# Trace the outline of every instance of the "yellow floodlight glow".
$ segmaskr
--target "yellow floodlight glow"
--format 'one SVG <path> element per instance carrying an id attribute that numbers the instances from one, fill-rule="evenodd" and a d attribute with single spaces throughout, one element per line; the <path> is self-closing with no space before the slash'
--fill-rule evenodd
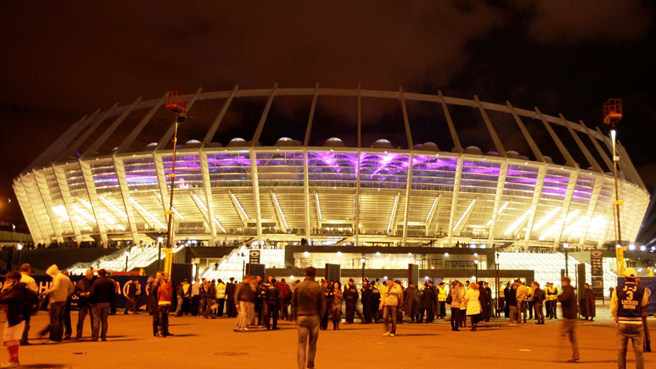
<path id="1" fill-rule="evenodd" d="M 532 210 L 530 209 L 525 212 L 508 226 L 504 233 L 507 237 L 508 236 L 515 234 L 521 226 L 528 218 L 528 217 Z"/>
<path id="2" fill-rule="evenodd" d="M 535 223 L 533 227 L 533 231 L 537 231 L 541 229 L 556 216 L 561 209 L 560 207 L 554 207 L 545 214 L 539 221 Z"/>
<path id="3" fill-rule="evenodd" d="M 508 206 L 509 204 L 508 200 L 507 202 L 506 200 L 497 211 L 496 216 L 498 218 Z M 485 226 L 487 228 L 491 227 L 493 222 L 494 217 L 488 221 Z"/>
<path id="4" fill-rule="evenodd" d="M 465 220 L 469 215 L 473 209 L 475 204 L 476 204 L 476 199 L 473 199 L 455 224 L 454 229 L 456 231 L 460 229 L 460 227 L 464 225 L 465 224 L 463 224 Z"/>

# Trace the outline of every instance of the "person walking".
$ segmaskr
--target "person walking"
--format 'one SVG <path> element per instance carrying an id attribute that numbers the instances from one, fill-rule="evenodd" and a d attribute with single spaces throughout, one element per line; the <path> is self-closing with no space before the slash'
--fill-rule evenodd
<path id="1" fill-rule="evenodd" d="M 650 297 L 650 289 L 640 286 L 640 280 L 632 267 L 625 270 L 625 278 L 623 287 L 618 286 L 611 295 L 610 308 L 611 314 L 616 322 L 619 340 L 619 346 L 617 360 L 618 369 L 626 369 L 626 361 L 628 341 L 630 340 L 633 348 L 635 359 L 636 369 L 644 369 L 643 344 L 643 324 L 642 319 L 643 313 L 647 311 Z"/>
<path id="2" fill-rule="evenodd" d="M 452 331 L 459 331 L 460 324 L 461 318 L 460 316 L 461 312 L 461 308 L 464 304 L 464 290 L 462 284 L 457 280 L 452 282 L 450 292 L 449 292 L 451 299 L 451 327 Z"/>
<path id="3" fill-rule="evenodd" d="M 406 314 L 410 317 L 410 321 L 414 323 L 417 317 L 417 290 L 415 284 L 410 281 L 408 285 L 404 292 L 404 306 Z"/>
<path id="4" fill-rule="evenodd" d="M 298 344 L 297 361 L 298 369 L 314 369 L 316 362 L 316 351 L 319 334 L 319 321 L 325 307 L 322 290 L 318 283 L 315 282 L 316 273 L 316 269 L 312 267 L 308 267 L 305 271 L 305 279 L 297 285 L 293 292 L 292 305 L 297 317 L 298 337 Z"/>
<path id="5" fill-rule="evenodd" d="M 445 319 L 446 315 L 446 307 L 447 291 L 445 283 L 442 281 L 438 284 L 437 291 L 437 314 L 439 319 Z"/>
<path id="6" fill-rule="evenodd" d="M 397 310 L 403 299 L 403 292 L 401 286 L 391 279 L 388 279 L 385 285 L 381 285 L 381 310 L 383 311 L 383 315 L 385 331 L 384 335 L 393 337 L 397 334 L 396 330 L 397 326 L 396 321 Z"/>
<path id="7" fill-rule="evenodd" d="M 111 307 L 115 300 L 115 282 L 107 276 L 107 273 L 103 268 L 98 271 L 98 277 L 92 284 L 90 288 L 89 300 L 91 304 L 92 322 L 92 341 L 98 341 L 99 337 L 103 341 L 107 341 L 108 323 L 108 317 Z"/>
<path id="8" fill-rule="evenodd" d="M 0 305 L 5 305 L 6 319 L 3 335 L 3 344 L 7 349 L 10 362 L 2 364 L 2 368 L 15 368 L 19 367 L 19 349 L 25 326 L 25 317 L 32 314 L 38 304 L 38 296 L 36 292 L 29 288 L 26 284 L 21 282 L 22 278 L 20 272 L 10 272 L 5 275 L 5 281 L 0 292 Z"/>
<path id="9" fill-rule="evenodd" d="M 330 310 L 330 315 L 333 327 L 333 330 L 338 330 L 341 321 L 342 315 L 342 310 L 343 296 L 340 282 L 334 282 L 332 286 L 332 293 L 333 297 L 329 308 Z"/>
<path id="10" fill-rule="evenodd" d="M 479 286 L 478 284 L 473 282 L 474 283 L 470 283 L 464 296 L 464 303 L 466 307 L 466 314 L 470 319 L 471 331 L 476 331 L 478 322 L 481 312 L 481 304 L 479 299 L 480 295 Z"/>
<path id="11" fill-rule="evenodd" d="M 290 315 L 289 310 L 291 302 L 291 289 L 283 277 L 277 284 L 276 286 L 278 289 L 280 296 L 280 319 L 285 320 L 290 320 Z"/>
<path id="12" fill-rule="evenodd" d="M 234 330 L 238 332 L 244 332 L 248 331 L 248 327 L 253 318 L 254 310 L 256 287 L 256 280 L 251 276 L 246 276 L 243 282 L 237 286 L 235 296 L 235 304 L 238 308 L 238 312 L 237 323 Z"/>
<path id="13" fill-rule="evenodd" d="M 55 263 L 46 270 L 46 274 L 52 278 L 52 286 L 43 293 L 49 298 L 49 324 L 39 332 L 39 336 L 44 336 L 49 333 L 49 340 L 55 342 L 61 342 L 63 337 L 63 319 L 65 304 L 69 297 L 74 292 L 74 287 L 68 276 L 61 272 Z"/>
<path id="14" fill-rule="evenodd" d="M 509 311 L 511 325 L 518 324 L 519 322 L 519 314 L 517 296 L 517 288 L 518 286 L 516 282 L 513 282 L 510 287 L 510 288 L 507 292 L 506 296 L 505 296 Z"/>
<path id="15" fill-rule="evenodd" d="M 146 290 L 148 310 L 152 317 L 152 328 L 153 336 L 157 337 L 159 334 L 159 321 L 158 298 L 158 294 L 159 284 L 161 279 L 161 275 L 158 271 L 154 277 L 150 277 L 146 286 Z"/>
<path id="16" fill-rule="evenodd" d="M 577 300 L 575 291 L 571 284 L 569 277 L 563 277 L 561 282 L 562 292 L 557 299 L 561 304 L 562 312 L 561 335 L 568 338 L 572 349 L 572 355 L 568 362 L 576 362 L 580 360 L 576 331 L 577 315 Z"/>
<path id="17" fill-rule="evenodd" d="M 234 277 L 230 277 L 228 282 L 226 286 L 226 313 L 229 318 L 233 318 L 237 316 L 237 306 L 235 302 L 235 294 L 237 285 L 235 282 Z"/>
<path id="18" fill-rule="evenodd" d="M 373 300 L 372 287 L 366 279 L 363 283 L 361 295 L 361 299 L 363 311 L 363 323 L 368 324 L 372 322 L 373 313 L 372 308 L 372 298 Z"/>
<path id="19" fill-rule="evenodd" d="M 216 294 L 217 308 L 216 313 L 217 317 L 223 317 L 224 311 L 225 310 L 226 294 L 227 287 L 225 283 L 219 278 L 215 288 L 216 290 Z"/>
<path id="20" fill-rule="evenodd" d="M 158 336 L 163 338 L 172 335 L 169 329 L 169 315 L 172 303 L 173 291 L 173 286 L 165 273 L 160 273 L 157 291 L 157 308 L 159 328 Z"/>
<path id="21" fill-rule="evenodd" d="M 29 263 L 25 263 L 20 266 L 20 273 L 21 277 L 20 279 L 20 283 L 24 283 L 30 290 L 38 294 L 38 287 L 35 280 L 31 275 L 32 271 L 31 265 Z M 28 339 L 30 327 L 31 318 L 31 314 L 27 314 L 24 319 L 25 324 L 20 343 L 22 345 L 29 345 L 29 341 Z"/>
<path id="22" fill-rule="evenodd" d="M 521 280 L 516 280 L 517 286 L 516 292 L 517 306 L 520 322 L 527 323 L 527 309 L 529 294 L 530 292 L 527 286 Z"/>
<path id="23" fill-rule="evenodd" d="M 532 282 L 533 296 L 533 306 L 535 314 L 535 319 L 537 320 L 536 324 L 541 325 L 545 324 L 545 319 L 543 305 L 546 298 L 546 294 L 540 287 L 539 282 Z"/>
<path id="24" fill-rule="evenodd" d="M 580 297 L 580 301 L 579 305 L 581 310 L 581 315 L 587 320 L 593 321 L 596 315 L 595 297 L 593 291 L 588 283 L 585 283 L 582 293 Z"/>
<path id="25" fill-rule="evenodd" d="M 353 279 L 349 279 L 348 284 L 346 285 L 342 296 L 345 303 L 346 315 L 346 324 L 353 324 L 355 316 L 356 308 L 359 296 L 356 288 Z"/>
<path id="26" fill-rule="evenodd" d="M 75 287 L 74 293 L 78 298 L 78 318 L 76 328 L 76 339 L 80 340 L 83 335 L 84 322 L 87 316 L 89 316 L 89 324 L 92 330 L 93 328 L 93 315 L 91 309 L 90 295 L 92 283 L 96 280 L 92 269 L 88 269 L 85 273 L 85 276 L 79 280 Z"/>
<path id="27" fill-rule="evenodd" d="M 271 277 L 266 283 L 262 284 L 266 291 L 264 299 L 264 305 L 265 312 L 264 325 L 267 330 L 278 330 L 278 325 L 277 327 L 278 322 L 280 306 L 280 292 L 277 287 L 277 281 Z"/>

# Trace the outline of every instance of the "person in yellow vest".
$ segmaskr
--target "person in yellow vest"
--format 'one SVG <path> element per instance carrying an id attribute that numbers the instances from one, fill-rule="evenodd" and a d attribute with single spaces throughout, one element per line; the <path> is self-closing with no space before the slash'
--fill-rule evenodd
<path id="1" fill-rule="evenodd" d="M 551 320 L 553 319 L 557 319 L 557 315 L 556 311 L 557 303 L 558 289 L 554 286 L 552 282 L 548 282 L 546 286 L 546 304 L 547 318 Z"/>
<path id="2" fill-rule="evenodd" d="M 443 281 L 439 283 L 438 288 L 438 294 L 437 298 L 438 308 L 438 319 L 445 319 L 446 315 L 446 308 L 447 290 L 444 282 Z"/>

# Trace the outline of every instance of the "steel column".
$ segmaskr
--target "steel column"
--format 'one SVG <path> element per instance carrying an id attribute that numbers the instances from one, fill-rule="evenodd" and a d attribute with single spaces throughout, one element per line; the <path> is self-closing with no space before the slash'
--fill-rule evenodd
<path id="1" fill-rule="evenodd" d="M 512 115 L 515 121 L 531 150 L 536 159 L 541 162 L 545 162 L 544 156 L 538 146 L 533 139 L 525 125 L 521 119 L 516 113 L 514 108 L 509 101 L 506 101 L 506 104 Z"/>
<path id="2" fill-rule="evenodd" d="M 201 165 L 201 169 L 203 185 L 203 189 L 205 197 L 205 201 L 207 208 L 207 214 L 209 222 L 209 226 L 211 237 L 211 241 L 213 244 L 216 240 L 216 233 L 215 216 L 213 206 L 213 198 L 210 178 L 207 154 L 205 150 L 201 148 L 199 151 L 199 157 Z"/>
<path id="3" fill-rule="evenodd" d="M 128 224 L 133 242 L 136 244 L 138 243 L 138 232 L 131 205 L 129 201 L 129 187 L 127 183 L 124 164 L 123 159 L 114 154 L 112 157 L 116 175 L 118 180 L 119 188 L 121 193 L 121 197 L 125 213 L 127 218 Z"/>
<path id="4" fill-rule="evenodd" d="M 571 172 L 568 184 L 565 198 L 563 202 L 563 211 L 564 215 L 562 223 L 560 225 L 557 237 L 555 237 L 554 242 L 554 246 L 558 247 L 560 244 L 563 232 L 565 228 L 573 196 L 574 191 L 580 170 L 576 169 L 578 170 Z"/>
<path id="5" fill-rule="evenodd" d="M 582 141 L 578 135 L 575 130 L 568 126 L 568 130 L 572 136 L 576 144 L 581 151 L 588 162 L 592 167 L 595 171 L 603 173 L 603 171 L 594 157 L 587 148 Z M 559 114 L 562 121 L 567 122 L 563 115 Z"/>
<path id="6" fill-rule="evenodd" d="M 124 110 L 122 114 L 114 120 L 112 124 L 101 134 L 84 153 L 82 156 L 83 157 L 94 154 L 106 141 L 141 101 L 142 97 L 139 97 L 128 107 Z"/>
<path id="7" fill-rule="evenodd" d="M 582 233 L 579 242 L 578 241 L 579 246 L 583 246 L 591 227 L 592 223 L 592 217 L 598 201 L 604 179 L 601 177 L 595 176 L 595 181 L 593 187 L 593 189 L 586 213 L 587 224 L 584 231 Z"/>
<path id="8" fill-rule="evenodd" d="M 201 147 L 204 147 L 211 142 L 228 110 L 238 90 L 238 85 L 235 85 L 232 91 L 227 99 L 224 103 L 219 113 L 212 123 L 202 142 Z"/>
<path id="9" fill-rule="evenodd" d="M 542 164 L 538 169 L 538 175 L 536 185 L 534 189 L 534 193 L 532 198 L 529 216 L 524 240 L 527 247 L 531 238 L 531 234 L 532 234 L 540 198 L 541 197 L 544 181 L 545 176 L 547 171 L 547 164 Z"/>
<path id="10" fill-rule="evenodd" d="M 121 143 L 118 147 L 118 152 L 122 152 L 128 149 L 132 144 L 137 137 L 145 127 L 150 121 L 157 111 L 165 102 L 168 94 L 164 94 L 151 108 L 145 116 L 141 120 L 133 129 L 130 133 Z"/>
<path id="11" fill-rule="evenodd" d="M 489 247 L 490 246 L 494 245 L 495 237 L 494 237 L 498 215 L 497 213 L 499 208 L 499 206 L 504 189 L 508 170 L 508 164 L 507 160 L 501 163 L 500 174 L 498 179 L 494 202 L 493 209 L 492 217 L 491 219 L 492 221 L 489 228 L 488 243 Z"/>
<path id="12" fill-rule="evenodd" d="M 78 162 L 80 166 L 81 172 L 83 176 L 88 199 L 98 228 L 102 246 L 107 248 L 108 238 L 104 223 L 99 219 L 98 212 L 99 207 L 95 185 L 93 177 L 89 163 L 84 161 L 80 159 Z"/>
<path id="13" fill-rule="evenodd" d="M 485 124 L 492 140 L 496 149 L 500 156 L 505 157 L 506 155 L 506 151 L 504 146 L 497 133 L 495 128 L 488 115 L 486 111 L 483 107 L 477 95 L 474 95 L 474 100 L 478 107 Z"/>
<path id="14" fill-rule="evenodd" d="M 555 143 L 558 149 L 561 154 L 565 159 L 568 165 L 576 168 L 580 168 L 579 167 L 578 163 L 576 163 L 571 155 L 553 129 L 550 124 L 546 121 L 544 117 L 540 111 L 536 106 L 535 111 L 541 121 L 542 121 L 545 128 L 552 139 Z"/>
<path id="15" fill-rule="evenodd" d="M 458 156 L 457 163 L 456 171 L 454 179 L 453 191 L 452 195 L 450 213 L 449 217 L 448 232 L 448 241 L 449 247 L 452 243 L 453 233 L 453 227 L 454 219 L 459 193 L 462 174 L 464 159 L 462 154 Z"/>
<path id="16" fill-rule="evenodd" d="M 438 91 L 438 98 L 442 107 L 446 120 L 450 135 L 454 145 L 455 151 L 462 153 L 464 150 L 461 144 L 461 142 L 456 129 L 450 113 L 448 109 L 448 106 L 443 95 L 441 91 Z"/>
<path id="17" fill-rule="evenodd" d="M 47 186 L 45 178 L 43 176 L 42 172 L 38 171 L 33 171 L 34 181 L 43 203 L 52 228 L 55 235 L 59 241 L 63 242 L 62 230 L 60 224 L 58 220 L 55 216 L 52 209 L 53 205 L 49 190 Z"/>
<path id="18" fill-rule="evenodd" d="M 21 176 L 14 181 L 13 188 L 29 229 L 35 243 L 47 243 L 47 239 L 43 235 L 38 221 L 34 213 L 33 207 L 29 198 L 26 194 L 26 190 Z"/>
<path id="19" fill-rule="evenodd" d="M 82 239 L 81 232 L 79 228 L 77 223 L 73 220 L 72 216 L 73 212 L 71 208 L 73 200 L 72 200 L 65 173 L 63 167 L 52 164 L 51 167 L 53 171 L 55 177 L 60 191 L 62 195 L 62 198 L 71 227 L 74 233 L 76 242 L 79 244 Z"/>

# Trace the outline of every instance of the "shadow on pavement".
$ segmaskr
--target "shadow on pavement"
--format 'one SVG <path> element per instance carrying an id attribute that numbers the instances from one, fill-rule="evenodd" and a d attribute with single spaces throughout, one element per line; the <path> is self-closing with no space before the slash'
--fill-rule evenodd
<path id="1" fill-rule="evenodd" d="M 61 364 L 50 364 L 45 363 L 41 364 L 37 364 L 21 365 L 20 368 L 29 369 L 68 369 L 73 368 L 69 365 Z"/>

